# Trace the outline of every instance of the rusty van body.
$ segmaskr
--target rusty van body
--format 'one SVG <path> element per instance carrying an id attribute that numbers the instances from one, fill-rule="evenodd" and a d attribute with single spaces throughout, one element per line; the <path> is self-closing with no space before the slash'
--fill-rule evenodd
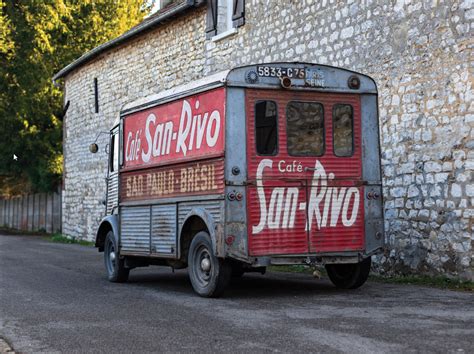
<path id="1" fill-rule="evenodd" d="M 373 80 L 365 75 L 338 68 L 314 64 L 292 63 L 271 63 L 234 68 L 126 105 L 121 112 L 120 123 L 111 129 L 106 206 L 107 214 L 98 228 L 96 246 L 103 252 L 109 281 L 126 281 L 132 268 L 156 264 L 180 268 L 189 267 L 190 280 L 196 292 L 202 296 L 216 296 L 221 294 L 232 275 L 237 276 L 250 271 L 264 272 L 266 266 L 290 264 L 324 264 L 333 283 L 341 288 L 354 288 L 364 284 L 370 269 L 370 256 L 381 250 L 384 240 L 377 97 L 377 89 Z"/>

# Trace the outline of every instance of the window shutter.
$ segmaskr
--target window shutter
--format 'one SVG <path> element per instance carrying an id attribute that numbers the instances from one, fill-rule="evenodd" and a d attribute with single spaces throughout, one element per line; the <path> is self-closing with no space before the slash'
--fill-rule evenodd
<path id="1" fill-rule="evenodd" d="M 207 3 L 207 8 L 206 29 L 206 38 L 209 39 L 213 37 L 213 36 L 217 34 L 217 0 L 208 0 Z"/>
<path id="2" fill-rule="evenodd" d="M 232 18 L 234 27 L 239 27 L 245 24 L 245 0 L 233 0 L 233 14 Z"/>

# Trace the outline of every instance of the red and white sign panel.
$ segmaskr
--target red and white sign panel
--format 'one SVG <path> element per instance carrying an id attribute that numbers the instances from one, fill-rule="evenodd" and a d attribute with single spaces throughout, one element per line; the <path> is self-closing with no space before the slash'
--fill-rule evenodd
<path id="1" fill-rule="evenodd" d="M 197 195 L 218 194 L 224 193 L 224 161 L 222 157 L 217 159 L 203 160 L 196 162 L 189 162 L 168 166 L 156 167 L 149 169 L 142 169 L 124 172 L 121 177 L 121 201 L 125 202 L 129 201 L 148 200 L 181 196 Z"/>
<path id="2" fill-rule="evenodd" d="M 288 179 L 266 179 L 266 175 L 273 175 L 275 170 L 282 166 L 282 160 L 262 159 L 256 172 L 256 186 L 249 188 L 248 204 L 249 212 L 249 243 L 252 255 L 279 254 L 294 254 L 312 252 L 325 252 L 355 250 L 363 249 L 363 190 L 354 181 L 338 180 L 335 174 L 327 171 L 319 160 L 315 160 L 313 167 L 307 173 L 307 179 L 298 181 L 294 176 L 297 172 L 288 171 L 284 172 L 280 170 Z"/>
<path id="3" fill-rule="evenodd" d="M 362 172 L 360 102 L 359 96 L 355 95 L 306 92 L 250 90 L 246 90 L 248 180 L 250 181 L 247 195 L 249 251 L 251 256 L 297 254 L 327 252 L 357 251 L 364 249 L 364 196 L 361 181 Z M 287 122 L 287 108 L 290 101 L 309 102 L 316 102 L 324 107 L 325 152 L 321 156 L 293 156 L 288 151 Z M 255 104 L 260 100 L 272 100 L 276 104 L 278 116 L 278 153 L 274 156 L 259 156 L 256 151 Z M 333 150 L 333 106 L 340 103 L 349 104 L 353 107 L 354 152 L 352 156 L 338 158 Z"/>
<path id="4" fill-rule="evenodd" d="M 218 156 L 224 152 L 225 120 L 225 88 L 220 88 L 162 105 L 129 115 L 124 120 L 124 134 L 123 138 L 124 168 L 149 166 L 204 157 Z"/>

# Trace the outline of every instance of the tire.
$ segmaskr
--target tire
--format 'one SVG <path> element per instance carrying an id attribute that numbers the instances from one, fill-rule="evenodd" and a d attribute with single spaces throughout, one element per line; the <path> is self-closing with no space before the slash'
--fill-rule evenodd
<path id="1" fill-rule="evenodd" d="M 118 283 L 125 282 L 128 280 L 130 269 L 124 267 L 124 259 L 120 259 L 118 252 L 118 246 L 115 239 L 113 232 L 109 231 L 106 236 L 104 247 L 104 261 L 107 274 L 107 277 L 110 282 L 116 282 Z"/>
<path id="2" fill-rule="evenodd" d="M 188 255 L 189 277 L 194 290 L 197 294 L 203 297 L 217 297 L 221 295 L 230 281 L 232 269 L 229 263 L 216 257 L 212 250 L 212 245 L 210 237 L 207 232 L 200 232 L 195 235 L 190 246 Z"/>
<path id="3" fill-rule="evenodd" d="M 363 285 L 367 281 L 370 270 L 371 264 L 371 259 L 370 257 L 363 260 L 362 262 L 354 264 L 329 264 L 325 265 L 326 270 L 329 277 L 331 281 L 337 288 L 346 289 L 355 289 Z"/>

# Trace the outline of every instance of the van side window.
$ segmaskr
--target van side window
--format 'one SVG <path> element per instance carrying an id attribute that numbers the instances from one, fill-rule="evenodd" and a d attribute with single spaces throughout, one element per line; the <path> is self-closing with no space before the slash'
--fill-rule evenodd
<path id="1" fill-rule="evenodd" d="M 354 147 L 353 120 L 353 107 L 348 104 L 336 104 L 333 108 L 333 144 L 334 154 L 339 157 L 347 157 L 353 155 Z"/>
<path id="2" fill-rule="evenodd" d="M 119 149 L 118 138 L 118 134 L 113 134 L 111 138 L 109 150 L 109 160 L 110 172 L 113 172 L 118 170 L 118 155 Z"/>
<path id="3" fill-rule="evenodd" d="M 277 106 L 274 101 L 258 101 L 255 106 L 255 128 L 256 150 L 259 155 L 276 155 L 278 148 L 278 131 Z"/>
<path id="4" fill-rule="evenodd" d="M 298 156 L 322 156 L 325 150 L 324 112 L 323 105 L 315 102 L 304 102 L 292 101 L 288 103 L 286 112 L 287 128 L 287 147 L 289 155 Z"/>

